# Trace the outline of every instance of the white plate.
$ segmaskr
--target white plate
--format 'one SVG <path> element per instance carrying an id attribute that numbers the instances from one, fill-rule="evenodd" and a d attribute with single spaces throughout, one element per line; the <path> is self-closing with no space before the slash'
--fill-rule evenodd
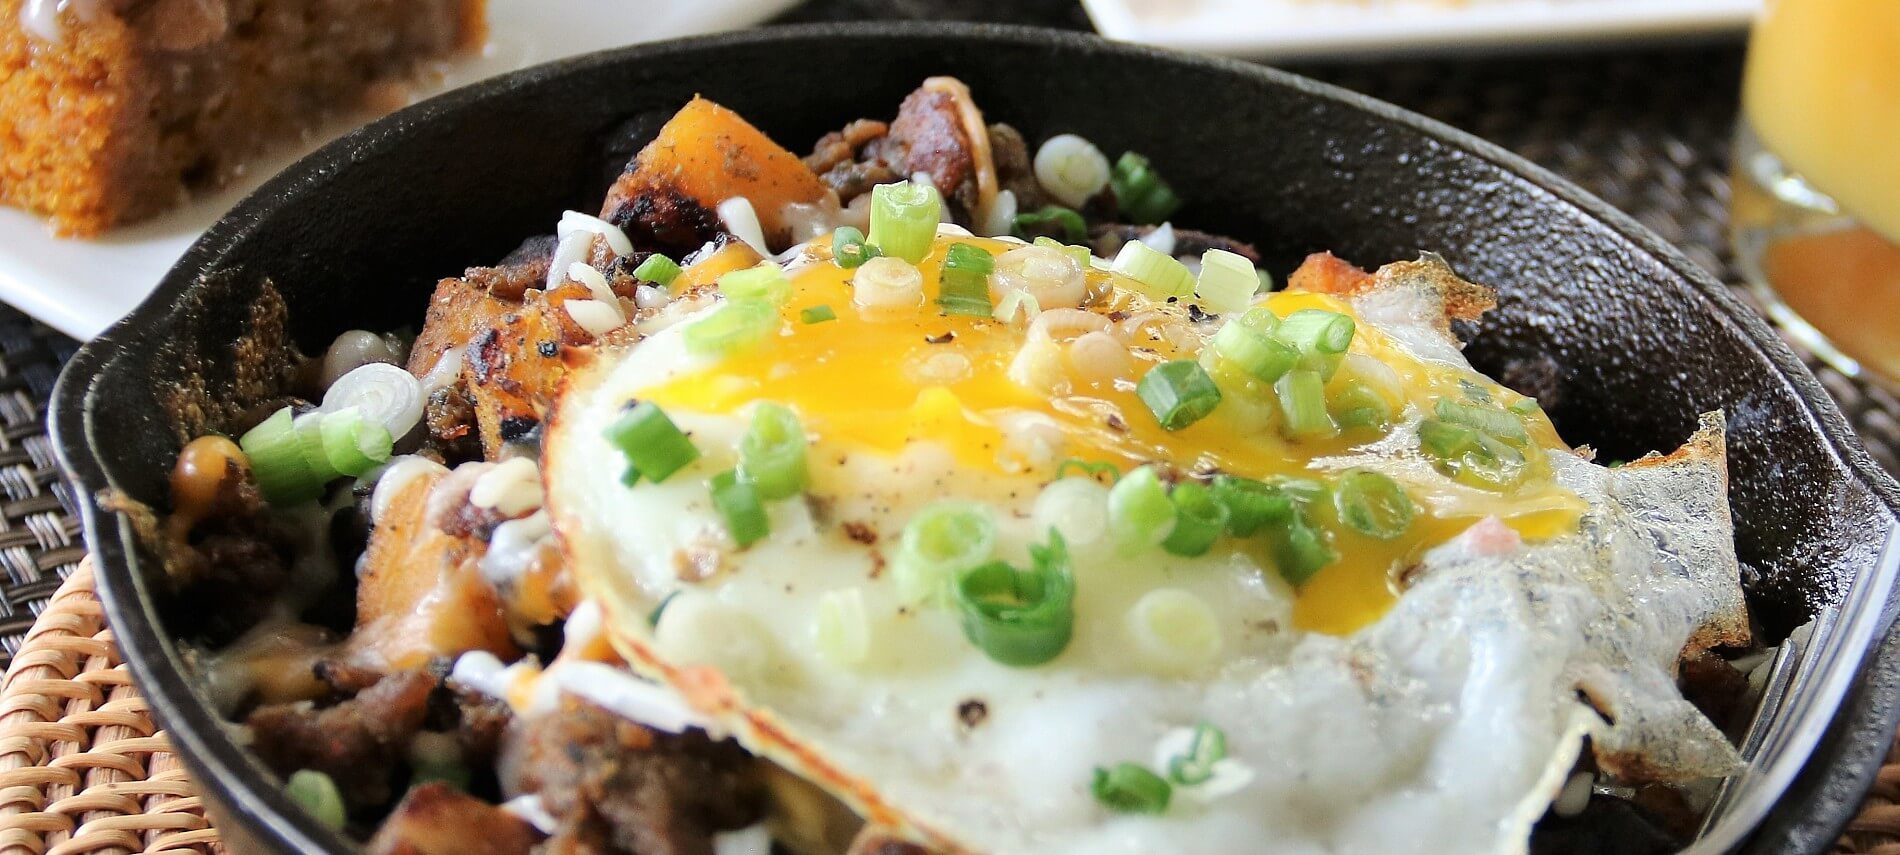
<path id="1" fill-rule="evenodd" d="M 1388 55 L 1481 47 L 1512 48 L 1563 43 L 1740 31 L 1761 7 L 1761 0 L 1082 0 L 1099 31 L 1111 38 L 1172 48 L 1266 59 L 1324 56 Z"/>
<path id="2" fill-rule="evenodd" d="M 305 153 L 350 129 L 359 122 L 342 122 L 302 144 L 251 164 L 245 176 L 232 186 L 158 218 L 90 240 L 56 239 L 42 219 L 17 210 L 0 208 L 0 298 L 76 338 L 89 339 L 137 305 L 197 237 L 249 191 Z M 480 55 L 446 64 L 415 90 L 414 97 L 420 99 L 500 73 L 577 54 L 634 43 L 751 25 L 793 4 L 793 0 L 489 0 L 491 40 Z"/>

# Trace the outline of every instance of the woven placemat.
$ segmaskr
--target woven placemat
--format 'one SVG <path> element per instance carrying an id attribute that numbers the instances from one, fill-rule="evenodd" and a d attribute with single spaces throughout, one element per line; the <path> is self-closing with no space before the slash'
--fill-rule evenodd
<path id="1" fill-rule="evenodd" d="M 99 852 L 214 852 L 216 838 L 161 732 L 156 731 L 101 622 L 70 496 L 59 479 L 42 422 L 53 379 L 74 343 L 0 305 L 0 568 L 0 662 L 13 659 L 0 693 L 0 855 Z M 1472 60 L 1422 60 L 1360 65 L 1301 65 L 1292 69 L 1405 106 L 1491 139 L 1583 185 L 1679 246 L 1693 259 L 1734 284 L 1726 246 L 1727 152 L 1739 84 L 1740 48 L 1732 43 L 1591 54 Z M 786 21 L 880 18 L 958 18 L 1086 28 L 1086 18 L 1072 0 L 817 0 L 787 14 Z M 1809 359 L 1880 463 L 1900 473 L 1900 400 Z M 1900 755 L 1897 749 L 1838 850 L 1900 855 Z"/>

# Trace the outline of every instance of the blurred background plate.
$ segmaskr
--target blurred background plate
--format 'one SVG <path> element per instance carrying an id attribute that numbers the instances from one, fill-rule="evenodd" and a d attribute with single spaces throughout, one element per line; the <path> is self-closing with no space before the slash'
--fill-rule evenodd
<path id="1" fill-rule="evenodd" d="M 1100 33 L 1115 39 L 1179 49 L 1270 59 L 1294 57 L 1421 53 L 1480 47 L 1515 49 L 1540 45 L 1741 32 L 1761 6 L 1761 0 L 1082 0 Z"/>
<path id="2" fill-rule="evenodd" d="M 55 239 L 43 219 L 14 209 L 0 209 L 0 299 L 79 339 L 89 339 L 136 306 L 197 237 L 248 192 L 304 154 L 372 117 L 362 114 L 334 121 L 302 143 L 252 161 L 240 180 L 159 217 L 88 240 Z M 414 101 L 472 82 L 539 63 L 611 47 L 754 25 L 794 4 L 792 0 L 489 0 L 490 41 L 480 53 L 427 70 L 409 92 Z"/>

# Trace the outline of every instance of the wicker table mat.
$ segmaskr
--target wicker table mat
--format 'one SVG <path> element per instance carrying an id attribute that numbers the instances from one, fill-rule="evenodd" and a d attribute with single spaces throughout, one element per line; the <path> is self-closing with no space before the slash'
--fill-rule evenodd
<path id="1" fill-rule="evenodd" d="M 52 382 L 75 343 L 0 305 L 0 568 L 0 665 L 18 656 L 0 689 L 0 854 L 207 850 L 215 841 L 190 787 L 129 681 L 99 614 L 70 496 L 59 478 L 43 425 Z M 1301 65 L 1294 69 L 1425 113 L 1503 145 L 1583 185 L 1672 241 L 1696 261 L 1733 283 L 1723 230 L 1727 200 L 1726 156 L 1742 54 L 1735 43 L 1525 58 L 1419 60 L 1363 65 Z M 818 0 L 785 15 L 787 21 L 874 17 L 996 19 L 1082 29 L 1087 21 L 1073 2 L 1047 0 L 995 3 L 973 0 Z M 1809 360 L 1881 464 L 1900 473 L 1900 402 L 1889 392 L 1847 378 Z M 1900 758 L 1893 755 L 1840 850 L 1900 855 Z"/>

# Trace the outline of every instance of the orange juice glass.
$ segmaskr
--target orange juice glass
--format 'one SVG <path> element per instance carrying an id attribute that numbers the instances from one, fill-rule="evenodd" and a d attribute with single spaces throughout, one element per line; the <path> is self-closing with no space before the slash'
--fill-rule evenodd
<path id="1" fill-rule="evenodd" d="M 1900 380 L 1900 0 L 1769 0 L 1750 40 L 1744 83 L 1743 116 L 1735 153 L 1731 225 L 1738 264 L 1777 322 L 1842 371 Z"/>

